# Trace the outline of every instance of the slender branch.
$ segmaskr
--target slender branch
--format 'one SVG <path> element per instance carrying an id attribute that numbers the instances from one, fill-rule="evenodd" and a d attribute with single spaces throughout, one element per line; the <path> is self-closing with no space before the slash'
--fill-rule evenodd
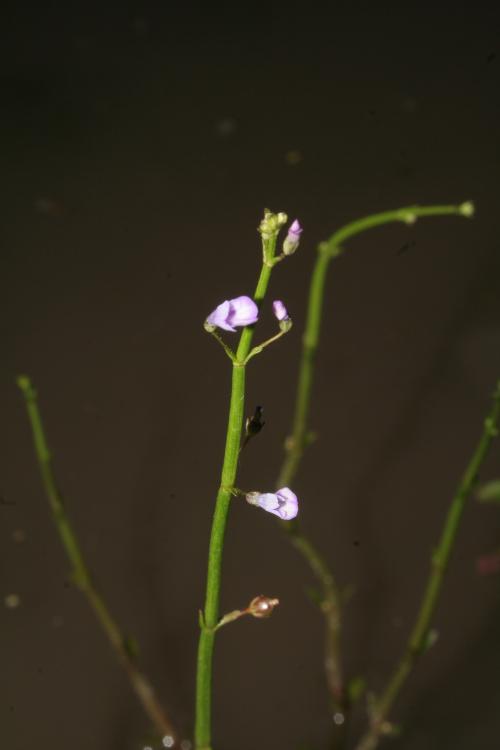
<path id="1" fill-rule="evenodd" d="M 376 702 L 371 719 L 371 727 L 357 745 L 356 750 L 374 750 L 383 734 L 390 730 L 388 719 L 389 713 L 405 682 L 419 657 L 425 652 L 428 641 L 430 624 L 435 612 L 449 560 L 456 538 L 465 503 L 473 490 L 478 478 L 480 468 L 486 457 L 492 441 L 498 434 L 498 426 L 500 418 L 500 379 L 493 395 L 493 403 L 489 414 L 484 422 L 483 432 L 448 510 L 439 544 L 432 558 L 432 567 L 415 624 L 408 641 L 404 654 L 397 665 L 381 698 Z"/>
<path id="2" fill-rule="evenodd" d="M 452 215 L 473 216 L 473 205 L 468 202 L 460 205 L 424 206 L 412 206 L 368 216 L 348 224 L 336 232 L 326 241 L 319 244 L 318 255 L 311 279 L 308 301 L 308 306 L 294 415 L 292 425 L 292 432 L 285 445 L 285 460 L 282 467 L 278 484 L 282 486 L 288 484 L 295 475 L 307 443 L 308 431 L 307 425 L 312 388 L 315 357 L 319 342 L 326 276 L 330 261 L 342 254 L 345 241 L 369 229 L 389 223 L 401 222 L 407 224 L 414 224 L 418 217 Z"/>
<path id="3" fill-rule="evenodd" d="M 52 458 L 46 439 L 42 421 L 38 406 L 36 392 L 28 376 L 19 376 L 16 381 L 23 394 L 31 426 L 35 450 L 45 490 L 60 539 L 72 566 L 72 580 L 86 597 L 105 633 L 119 661 L 127 672 L 130 682 L 151 722 L 162 737 L 170 736 L 176 744 L 177 734 L 159 702 L 149 681 L 139 670 L 132 655 L 126 638 L 122 633 L 97 590 L 84 560 L 77 537 L 66 512 L 62 496 L 58 488 L 52 464 Z"/>
<path id="4" fill-rule="evenodd" d="M 280 332 L 268 339 L 252 349 L 247 356 L 244 363 L 245 365 L 255 356 L 261 353 L 265 348 L 279 339 L 285 335 L 289 331 L 285 330 L 281 330 Z"/>
<path id="5" fill-rule="evenodd" d="M 226 345 L 226 344 L 216 331 L 207 328 L 208 332 L 212 335 L 223 348 L 226 354 L 233 363 L 237 360 L 235 354 L 230 347 Z"/>
<path id="6" fill-rule="evenodd" d="M 388 223 L 401 222 L 411 226 L 419 217 L 453 215 L 471 217 L 474 212 L 474 204 L 467 202 L 460 205 L 412 206 L 368 216 L 348 224 L 336 232 L 326 241 L 319 244 L 317 257 L 310 283 L 307 314 L 291 435 L 287 439 L 285 445 L 285 456 L 277 483 L 278 487 L 289 485 L 296 475 L 306 447 L 310 441 L 310 429 L 308 423 L 313 382 L 315 358 L 319 342 L 326 277 L 330 261 L 342 254 L 344 242 L 362 232 Z M 344 720 L 349 707 L 342 671 L 340 655 L 341 620 L 341 604 L 334 578 L 327 564 L 314 545 L 304 534 L 298 521 L 294 520 L 290 523 L 281 525 L 289 535 L 293 544 L 303 556 L 321 585 L 323 593 L 322 607 L 326 622 L 325 671 L 334 714 L 337 718 L 336 733 L 339 739 L 337 744 L 341 744 Z"/>
<path id="7" fill-rule="evenodd" d="M 219 614 L 222 557 L 225 531 L 232 491 L 236 478 L 244 414 L 246 360 L 250 351 L 253 334 L 253 326 L 243 327 L 232 370 L 232 384 L 225 449 L 220 486 L 218 491 L 212 524 L 209 553 L 205 604 L 199 642 L 197 666 L 195 740 L 197 750 L 211 750 L 211 694 L 213 651 Z M 260 308 L 269 284 L 275 250 L 277 234 L 263 239 L 263 262 L 254 297 L 256 304 Z"/>

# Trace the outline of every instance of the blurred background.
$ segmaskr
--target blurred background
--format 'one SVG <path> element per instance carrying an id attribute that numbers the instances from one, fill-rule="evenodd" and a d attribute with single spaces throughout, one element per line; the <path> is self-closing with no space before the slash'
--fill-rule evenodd
<path id="1" fill-rule="evenodd" d="M 497 8 L 457 6 L 306 5 L 171 4 L 138 1 L 101 5 L 28 2 L 2 11 L 0 152 L 1 156 L 0 289 L 2 311 L 0 493 L 1 734 L 5 748 L 136 750 L 145 747 L 150 726 L 85 599 L 69 582 L 69 570 L 40 482 L 25 411 L 14 377 L 24 371 L 36 384 L 60 484 L 89 566 L 115 618 L 141 645 L 141 664 L 186 737 L 192 732 L 198 609 L 203 602 L 209 529 L 223 451 L 230 377 L 229 362 L 201 325 L 209 312 L 225 298 L 252 293 L 261 261 L 257 227 L 265 207 L 299 218 L 305 229 L 299 253 L 276 268 L 258 339 L 274 329 L 270 300 L 285 299 L 295 323 L 293 331 L 249 366 L 247 413 L 263 404 L 267 426 L 245 451 L 238 484 L 246 489 L 273 488 L 290 425 L 308 286 L 316 244 L 352 218 L 413 203 L 457 203 L 474 198 L 478 211 L 473 221 L 452 217 L 378 229 L 357 238 L 330 270 L 311 418 L 318 440 L 306 455 L 293 488 L 300 497 L 302 522 L 330 562 L 340 585 L 353 591 L 345 612 L 344 655 L 347 674 L 366 677 L 371 690 L 380 691 L 407 640 L 450 498 L 480 434 L 500 365 L 500 244 L 498 224 L 500 14 Z M 216 750 L 326 747 L 332 722 L 323 676 L 323 621 L 304 592 L 314 580 L 271 517 L 235 499 L 228 526 L 222 599 L 223 612 L 246 605 L 257 593 L 279 597 L 281 604 L 269 621 L 240 621 L 219 633 L 215 661 L 214 732 Z M 435 621 L 439 641 L 420 663 L 392 714 L 404 732 L 390 743 L 394 750 L 496 749 L 500 734 L 499 575 L 479 576 L 476 559 L 500 547 L 500 511 L 469 502 Z M 500 476 L 499 443 L 484 466 L 483 480 Z M 356 737 L 366 717 L 362 701 L 351 730 Z"/>

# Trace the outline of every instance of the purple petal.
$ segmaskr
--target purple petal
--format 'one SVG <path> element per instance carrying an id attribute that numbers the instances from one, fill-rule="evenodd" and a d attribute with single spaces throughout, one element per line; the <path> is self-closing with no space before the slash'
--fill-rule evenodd
<path id="1" fill-rule="evenodd" d="M 280 501 L 280 505 L 281 517 L 285 520 L 290 520 L 298 514 L 298 500 L 296 495 L 287 486 L 277 491 L 277 495 Z"/>
<path id="2" fill-rule="evenodd" d="M 233 331 L 234 333 L 235 330 L 227 321 L 230 311 L 230 302 L 226 300 L 217 307 L 207 318 L 207 323 L 214 326 L 219 327 L 225 330 Z"/>
<path id="3" fill-rule="evenodd" d="M 240 296 L 229 301 L 230 309 L 227 319 L 228 323 L 234 326 L 243 326 L 250 325 L 256 322 L 258 318 L 258 310 L 257 306 L 253 300 L 247 296 Z"/>
<path id="4" fill-rule="evenodd" d="M 284 304 L 281 300 L 275 300 L 272 304 L 274 314 L 278 321 L 281 321 L 286 319 L 289 317 L 287 309 Z"/>
<path id="5" fill-rule="evenodd" d="M 274 515 L 279 515 L 278 511 L 279 509 L 279 501 L 277 495 L 273 493 L 261 493 L 258 497 L 258 506 L 267 511 L 276 514 Z"/>
<path id="6" fill-rule="evenodd" d="M 293 240 L 298 241 L 303 230 L 298 220 L 297 219 L 292 222 L 289 228 L 288 233 L 288 237 Z"/>

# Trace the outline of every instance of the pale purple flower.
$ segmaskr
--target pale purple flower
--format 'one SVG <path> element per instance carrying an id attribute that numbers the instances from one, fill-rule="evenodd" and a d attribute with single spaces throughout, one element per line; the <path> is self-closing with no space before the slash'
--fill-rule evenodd
<path id="1" fill-rule="evenodd" d="M 254 301 L 248 296 L 242 296 L 229 300 L 227 300 L 220 304 L 206 319 L 206 325 L 214 329 L 218 327 L 228 331 L 235 331 L 237 327 L 247 326 L 255 323 L 258 318 L 258 308 Z"/>
<path id="2" fill-rule="evenodd" d="M 278 321 L 282 321 L 288 319 L 289 317 L 287 309 L 283 302 L 280 300 L 275 300 L 272 304 L 273 312 Z"/>
<path id="3" fill-rule="evenodd" d="M 294 253 L 297 249 L 300 241 L 300 236 L 303 230 L 298 220 L 297 219 L 292 222 L 289 228 L 288 232 L 283 244 L 283 253 L 286 255 L 290 255 Z"/>
<path id="4" fill-rule="evenodd" d="M 283 520 L 292 520 L 298 513 L 298 502 L 297 497 L 287 486 L 279 490 L 275 493 L 266 493 L 252 492 L 247 494 L 246 498 L 249 503 L 257 506 L 277 516 Z"/>

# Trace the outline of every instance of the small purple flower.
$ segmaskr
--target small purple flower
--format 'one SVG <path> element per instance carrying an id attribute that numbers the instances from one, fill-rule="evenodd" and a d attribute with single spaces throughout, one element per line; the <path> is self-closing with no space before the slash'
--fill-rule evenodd
<path id="1" fill-rule="evenodd" d="M 283 520 L 292 520 L 298 513 L 298 502 L 297 497 L 289 488 L 285 487 L 279 490 L 275 493 L 266 493 L 252 492 L 247 494 L 246 498 L 249 503 L 257 506 L 277 516 Z"/>
<path id="2" fill-rule="evenodd" d="M 236 328 L 253 324 L 258 320 L 258 310 L 257 306 L 253 300 L 247 296 L 241 296 L 230 300 L 227 300 L 220 304 L 206 319 L 206 325 L 213 330 L 217 327 L 234 332 Z"/>
<path id="3" fill-rule="evenodd" d="M 275 300 L 272 304 L 273 312 L 278 321 L 282 321 L 288 319 L 289 317 L 287 309 L 283 302 L 280 300 Z"/>
<path id="4" fill-rule="evenodd" d="M 288 232 L 283 244 L 283 253 L 286 255 L 290 255 L 294 253 L 297 249 L 300 241 L 300 236 L 303 230 L 298 220 L 297 219 L 292 222 L 289 228 Z"/>

